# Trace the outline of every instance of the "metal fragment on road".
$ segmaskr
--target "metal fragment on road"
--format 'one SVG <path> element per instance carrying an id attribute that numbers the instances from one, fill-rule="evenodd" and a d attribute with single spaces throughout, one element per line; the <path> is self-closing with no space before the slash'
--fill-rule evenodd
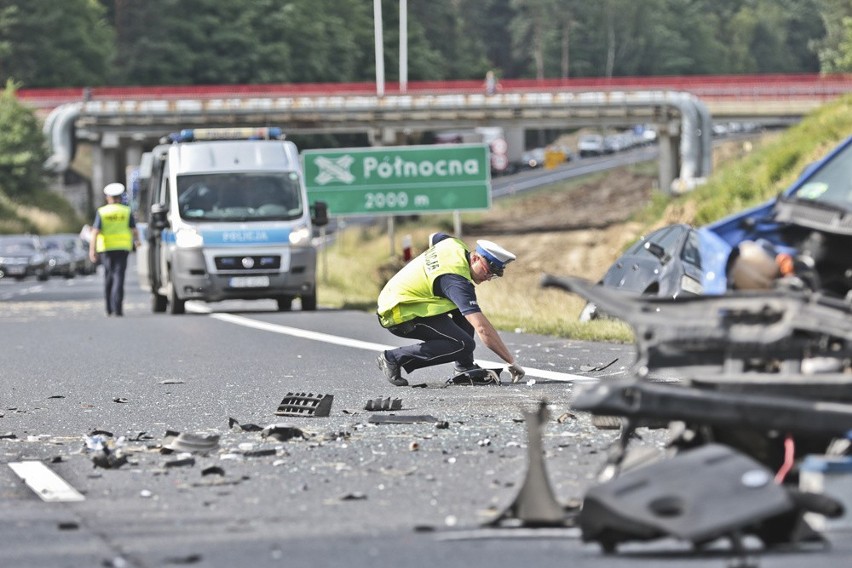
<path id="1" fill-rule="evenodd" d="M 398 398 L 391 399 L 390 396 L 386 398 L 380 398 L 368 400 L 364 408 L 366 411 L 377 411 L 400 410 L 402 409 L 402 400 Z"/>
<path id="2" fill-rule="evenodd" d="M 85 497 L 58 475 L 40 461 L 10 462 L 9 466 L 44 502 L 71 502 L 84 501 Z"/>

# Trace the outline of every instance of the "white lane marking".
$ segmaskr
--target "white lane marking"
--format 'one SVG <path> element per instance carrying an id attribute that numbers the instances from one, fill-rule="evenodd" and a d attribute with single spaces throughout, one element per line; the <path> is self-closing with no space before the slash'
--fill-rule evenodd
<path id="1" fill-rule="evenodd" d="M 37 461 L 9 462 L 9 467 L 45 502 L 69 502 L 82 501 L 86 498 L 58 475 L 41 462 Z"/>
<path id="2" fill-rule="evenodd" d="M 260 330 L 343 346 L 372 351 L 382 351 L 392 349 L 396 346 L 384 344 L 369 342 L 291 327 L 254 320 L 241 316 L 230 314 L 210 313 L 198 308 L 192 310 L 201 313 L 209 313 L 210 317 L 226 322 Z M 524 367 L 528 377 L 536 377 L 555 381 L 570 382 L 597 382 L 596 378 L 527 367 Z M 484 367 L 502 367 L 506 363 L 481 360 L 477 360 L 477 363 Z"/>

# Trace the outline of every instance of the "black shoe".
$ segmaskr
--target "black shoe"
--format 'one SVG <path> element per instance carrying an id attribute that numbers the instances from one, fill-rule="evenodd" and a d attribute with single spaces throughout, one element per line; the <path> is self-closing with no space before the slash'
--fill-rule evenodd
<path id="1" fill-rule="evenodd" d="M 454 363 L 454 374 L 458 374 L 473 370 L 480 370 L 483 368 L 478 365 L 474 363 L 472 365 L 466 366 L 459 365 L 458 363 Z"/>
<path id="2" fill-rule="evenodd" d="M 408 386 L 408 381 L 401 377 L 401 367 L 396 363 L 392 362 L 387 359 L 384 352 L 378 355 L 377 360 L 378 367 L 382 371 L 389 382 L 395 386 Z"/>

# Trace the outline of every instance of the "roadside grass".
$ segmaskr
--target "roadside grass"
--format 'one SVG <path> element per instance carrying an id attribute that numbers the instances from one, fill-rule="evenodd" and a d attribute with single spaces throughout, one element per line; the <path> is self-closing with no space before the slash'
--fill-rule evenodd
<path id="1" fill-rule="evenodd" d="M 17 196 L 13 202 L 0 188 L 0 234 L 13 234 L 30 233 L 43 235 L 66 232 L 77 233 L 80 229 L 84 222 L 74 210 L 72 206 L 60 195 L 48 189 L 35 190 L 24 195 Z"/>
<path id="2" fill-rule="evenodd" d="M 648 204 L 631 219 L 645 228 L 644 233 L 657 226 L 676 221 L 702 225 L 770 199 L 794 181 L 805 167 L 822 156 L 852 132 L 852 94 L 819 108 L 796 125 L 760 144 L 744 157 L 719 165 L 707 183 L 684 195 L 672 196 L 657 191 Z M 620 321 L 609 320 L 580 323 L 577 318 L 585 302 L 581 298 L 553 289 L 542 289 L 539 285 L 540 275 L 517 273 L 478 288 L 477 296 L 490 320 L 498 329 L 593 341 L 628 342 L 634 340 L 631 328 Z M 377 295 L 384 284 L 402 265 L 398 244 L 394 253 L 385 225 L 375 225 L 370 227 L 350 226 L 340 231 L 334 243 L 320 253 L 318 294 L 321 304 L 336 307 L 374 311 Z M 397 224 L 395 231 L 412 235 L 414 256 L 423 251 L 430 233 L 439 230 L 452 233 L 454 219 L 448 213 Z M 566 191 L 581 183 L 588 183 L 588 177 L 541 188 L 537 192 Z M 522 194 L 495 202 L 494 208 L 510 209 L 529 194 Z M 476 224 L 486 212 L 462 214 L 462 224 Z"/>

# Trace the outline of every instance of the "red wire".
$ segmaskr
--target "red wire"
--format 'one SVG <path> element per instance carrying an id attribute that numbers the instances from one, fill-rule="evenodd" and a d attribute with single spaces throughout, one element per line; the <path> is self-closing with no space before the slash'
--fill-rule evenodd
<path id="1" fill-rule="evenodd" d="M 776 474 L 774 481 L 778 484 L 782 484 L 784 480 L 792 468 L 794 463 L 795 449 L 795 445 L 792 436 L 788 434 L 785 438 L 784 443 L 784 461 L 781 467 Z"/>

